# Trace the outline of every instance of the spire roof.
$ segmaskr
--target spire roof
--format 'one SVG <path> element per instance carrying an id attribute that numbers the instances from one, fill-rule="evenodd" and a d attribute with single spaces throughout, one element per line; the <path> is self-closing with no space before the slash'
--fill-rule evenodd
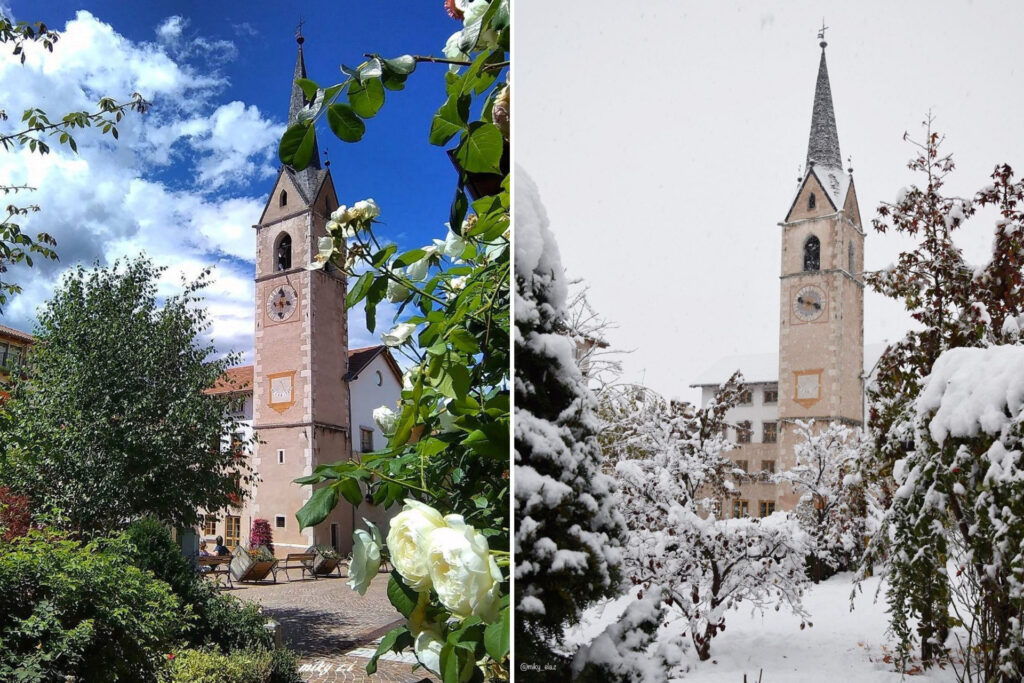
<path id="1" fill-rule="evenodd" d="M 842 169 L 842 163 L 825 54 L 826 43 L 823 39 L 820 45 L 822 49 L 815 92 L 809 140 L 807 156 L 808 169 L 811 165 Z"/>
<path id="2" fill-rule="evenodd" d="M 300 112 L 310 105 L 311 101 L 307 100 L 303 91 L 296 81 L 307 77 L 303 51 L 304 38 L 300 33 L 295 37 L 298 46 L 296 63 L 293 78 L 289 104 L 288 125 L 293 125 L 299 120 Z M 324 175 L 321 171 L 320 155 L 317 142 L 314 140 L 313 154 L 309 165 L 301 171 L 296 171 L 290 167 L 287 167 L 305 196 L 306 200 L 310 202 L 314 199 Z"/>

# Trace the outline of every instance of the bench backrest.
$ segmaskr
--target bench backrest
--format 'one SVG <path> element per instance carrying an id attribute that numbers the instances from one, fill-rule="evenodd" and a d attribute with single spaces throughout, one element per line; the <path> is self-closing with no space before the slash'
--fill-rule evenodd
<path id="1" fill-rule="evenodd" d="M 214 566 L 227 563 L 231 560 L 230 556 L 197 556 L 198 564 L 208 566 Z"/>
<path id="2" fill-rule="evenodd" d="M 287 555 L 285 560 L 286 562 L 297 561 L 307 561 L 314 560 L 316 556 L 315 554 L 299 553 L 291 553 Z"/>

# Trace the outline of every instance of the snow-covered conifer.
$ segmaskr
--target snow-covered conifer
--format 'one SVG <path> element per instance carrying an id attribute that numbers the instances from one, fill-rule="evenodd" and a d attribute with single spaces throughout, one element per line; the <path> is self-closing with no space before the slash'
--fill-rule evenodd
<path id="1" fill-rule="evenodd" d="M 522 664 L 564 665 L 566 674 L 570 662 L 554 653 L 565 626 L 578 620 L 581 611 L 594 601 L 620 592 L 619 568 L 624 522 L 616 507 L 615 482 L 601 471 L 601 452 L 597 440 L 599 425 L 595 415 L 595 400 L 574 360 L 573 342 L 565 333 L 567 282 L 536 186 L 521 169 L 516 169 L 515 310 L 515 513 L 516 519 L 515 556 L 516 659 Z M 518 676 L 525 680 L 531 671 L 524 667 Z M 541 669 L 541 676 L 552 676 L 552 671 Z"/>

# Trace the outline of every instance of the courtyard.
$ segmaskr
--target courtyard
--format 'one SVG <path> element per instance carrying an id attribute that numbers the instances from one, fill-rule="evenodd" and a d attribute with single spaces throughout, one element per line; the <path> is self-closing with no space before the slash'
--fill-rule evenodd
<path id="1" fill-rule="evenodd" d="M 378 671 L 372 677 L 366 674 L 365 668 L 381 637 L 402 620 L 386 596 L 388 573 L 379 573 L 363 597 L 348 587 L 345 578 L 334 577 L 289 581 L 283 578 L 279 583 L 238 584 L 227 592 L 243 600 L 261 605 L 266 615 L 279 622 L 284 643 L 301 656 L 300 667 L 304 680 L 320 682 L 351 681 L 374 681 L 384 683 L 410 683 L 433 679 L 425 669 L 412 670 L 415 659 L 410 651 L 402 655 L 388 654 L 378 660 Z"/>

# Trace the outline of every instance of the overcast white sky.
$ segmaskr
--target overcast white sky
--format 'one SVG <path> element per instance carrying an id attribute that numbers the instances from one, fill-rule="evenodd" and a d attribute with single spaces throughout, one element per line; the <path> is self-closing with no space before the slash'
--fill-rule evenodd
<path id="1" fill-rule="evenodd" d="M 688 385 L 706 367 L 725 355 L 771 351 L 778 345 L 780 228 L 805 157 L 820 50 L 815 35 L 824 18 L 827 27 L 827 58 L 842 155 L 851 157 L 867 236 L 866 268 L 887 266 L 904 245 L 894 236 L 877 234 L 867 226 L 881 200 L 892 201 L 900 188 L 914 182 L 906 164 L 914 149 L 902 141 L 904 131 L 923 138 L 920 123 L 931 108 L 958 166 L 947 187 L 951 194 L 970 195 L 985 185 L 997 161 L 1024 171 L 1024 50 L 1020 37 L 1024 5 L 1010 2 L 715 2 L 575 0 L 519 0 L 516 5 L 516 160 L 537 182 L 570 276 L 588 280 L 593 306 L 620 325 L 610 336 L 615 347 L 637 350 L 625 359 L 628 380 L 639 380 L 666 395 L 698 400 Z M 869 291 L 865 305 L 865 342 L 898 339 L 910 322 L 901 308 Z M 987 259 L 994 219 L 988 215 L 969 222 L 959 242 L 972 263 Z"/>

